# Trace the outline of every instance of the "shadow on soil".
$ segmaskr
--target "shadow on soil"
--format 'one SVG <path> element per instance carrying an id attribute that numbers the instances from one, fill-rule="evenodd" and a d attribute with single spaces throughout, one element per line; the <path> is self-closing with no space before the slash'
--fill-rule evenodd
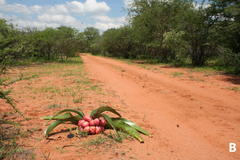
<path id="1" fill-rule="evenodd" d="M 227 75 L 227 77 L 222 80 L 230 82 L 237 85 L 239 85 L 240 83 L 240 76 L 233 76 L 235 75 L 231 76 Z"/>
<path id="2" fill-rule="evenodd" d="M 185 68 L 190 69 L 194 71 L 206 72 L 211 71 L 216 72 L 216 74 L 222 75 L 226 76 L 221 80 L 229 82 L 233 84 L 239 85 L 240 83 L 240 73 L 236 73 L 232 67 L 215 66 L 211 66 L 195 67 L 191 65 L 182 65 L 170 64 L 154 63 L 154 62 L 152 63 L 145 60 L 134 60 L 131 62 L 138 64 L 160 65 L 160 68 L 167 68 L 165 69 L 172 68 Z"/>
<path id="3" fill-rule="evenodd" d="M 20 127 L 17 127 L 13 125 L 5 124 L 0 124 L 0 159 L 13 160 L 30 160 L 34 159 L 35 155 L 34 156 L 33 150 L 25 149 L 23 145 L 18 144 L 18 139 L 23 136 L 23 132 L 22 132 Z"/>
<path id="4" fill-rule="evenodd" d="M 54 133 L 49 134 L 48 139 L 52 139 L 50 137 L 57 134 L 64 133 L 76 130 L 77 128 L 78 127 L 74 127 L 67 129 L 63 129 L 57 132 L 52 132 Z"/>

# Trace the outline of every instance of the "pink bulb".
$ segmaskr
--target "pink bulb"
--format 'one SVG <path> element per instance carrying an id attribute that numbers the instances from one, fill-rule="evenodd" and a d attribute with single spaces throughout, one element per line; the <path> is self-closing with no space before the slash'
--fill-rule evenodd
<path id="1" fill-rule="evenodd" d="M 83 117 L 84 120 L 89 122 L 93 119 L 88 115 L 87 115 Z"/>
<path id="2" fill-rule="evenodd" d="M 90 126 L 95 126 L 95 121 L 93 120 L 92 119 L 89 123 Z"/>
<path id="3" fill-rule="evenodd" d="M 85 122 L 83 122 L 81 126 L 84 128 L 90 125 L 89 124 L 86 120 Z"/>
<path id="4" fill-rule="evenodd" d="M 86 121 L 84 120 L 79 120 L 78 122 L 78 126 L 82 126 L 82 124 Z"/>
<path id="5" fill-rule="evenodd" d="M 89 130 L 91 134 L 95 134 L 96 132 L 96 127 L 95 126 L 91 126 L 90 125 Z"/>
<path id="6" fill-rule="evenodd" d="M 100 125 L 104 127 L 107 123 L 105 119 L 102 117 L 98 118 L 100 119 Z"/>
<path id="7" fill-rule="evenodd" d="M 101 128 L 102 127 L 96 126 L 96 132 L 95 130 L 96 134 L 99 134 L 101 132 Z"/>
<path id="8" fill-rule="evenodd" d="M 90 131 L 90 127 L 88 126 L 86 126 L 83 130 L 83 131 L 88 133 Z"/>
<path id="9" fill-rule="evenodd" d="M 93 120 L 95 121 L 94 122 L 97 127 L 100 123 L 100 120 L 97 118 Z"/>

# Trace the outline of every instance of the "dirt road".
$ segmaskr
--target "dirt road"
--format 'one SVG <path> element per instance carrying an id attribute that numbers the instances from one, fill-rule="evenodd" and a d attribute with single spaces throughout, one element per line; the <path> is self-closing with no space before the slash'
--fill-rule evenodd
<path id="1" fill-rule="evenodd" d="M 123 109 L 126 115 L 124 116 L 137 122 L 152 133 L 152 137 L 145 137 L 145 144 L 140 144 L 136 142 L 128 144 L 132 149 L 130 154 L 134 154 L 136 159 L 153 160 L 167 159 L 198 160 L 223 160 L 240 159 L 240 148 L 234 153 L 229 153 L 228 146 L 229 142 L 235 142 L 240 147 L 240 93 L 221 88 L 222 83 L 217 81 L 213 84 L 206 82 L 185 81 L 177 78 L 171 77 L 161 73 L 156 73 L 134 65 L 130 65 L 126 63 L 108 58 L 99 57 L 88 55 L 83 55 L 82 57 L 85 63 L 85 68 L 90 74 L 92 78 L 102 82 L 106 88 L 112 90 L 123 100 L 127 107 Z"/>

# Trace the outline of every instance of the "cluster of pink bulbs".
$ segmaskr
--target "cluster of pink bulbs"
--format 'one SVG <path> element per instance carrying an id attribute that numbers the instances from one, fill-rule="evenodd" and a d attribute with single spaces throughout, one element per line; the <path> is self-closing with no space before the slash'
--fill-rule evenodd
<path id="1" fill-rule="evenodd" d="M 89 134 L 98 134 L 104 131 L 106 124 L 107 123 L 105 119 L 102 117 L 97 118 L 93 119 L 92 117 L 88 116 L 84 116 L 82 120 L 79 120 L 78 124 L 79 128 L 80 131 L 85 132 Z"/>

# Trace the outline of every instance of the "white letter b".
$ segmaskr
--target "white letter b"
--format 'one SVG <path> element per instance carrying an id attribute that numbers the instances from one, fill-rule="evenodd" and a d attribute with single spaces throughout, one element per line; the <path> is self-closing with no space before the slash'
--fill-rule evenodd
<path id="1" fill-rule="evenodd" d="M 237 146 L 236 143 L 229 143 L 229 152 L 236 152 L 237 148 L 235 147 Z"/>

